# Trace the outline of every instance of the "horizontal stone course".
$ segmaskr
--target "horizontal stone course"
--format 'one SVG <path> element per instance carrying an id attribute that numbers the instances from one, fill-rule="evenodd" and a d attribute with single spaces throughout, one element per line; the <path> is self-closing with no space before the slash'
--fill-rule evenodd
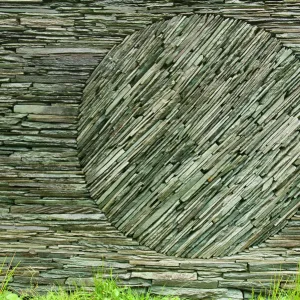
<path id="1" fill-rule="evenodd" d="M 43 55 L 58 54 L 62 54 L 62 53 L 66 54 L 85 53 L 107 53 L 107 50 L 98 49 L 94 48 L 33 48 L 29 47 L 27 48 L 23 47 L 25 48 L 18 48 L 17 53 L 23 54 L 34 55 Z"/>
<path id="2" fill-rule="evenodd" d="M 14 265 L 20 262 L 11 286 L 18 290 L 24 290 L 30 283 L 29 278 L 34 275 L 38 291 L 46 292 L 55 281 L 68 286 L 82 281 L 92 284 L 93 267 L 85 268 L 86 260 L 100 267 L 104 261 L 107 278 L 111 268 L 124 284 L 145 290 L 153 285 L 151 291 L 156 294 L 174 294 L 193 298 L 242 299 L 251 299 L 251 286 L 257 290 L 270 284 L 270 273 L 280 272 L 285 276 L 293 275 L 300 256 L 299 231 L 299 212 L 293 217 L 282 206 L 282 218 L 292 217 L 283 229 L 260 245 L 226 258 L 218 268 L 218 260 L 213 259 L 200 262 L 164 256 L 125 237 L 105 219 L 91 198 L 85 183 L 85 178 L 77 157 L 76 143 L 77 112 L 85 83 L 93 71 L 111 49 L 122 42 L 126 36 L 155 22 L 172 18 L 177 15 L 212 14 L 243 20 L 272 33 L 287 50 L 283 56 L 291 49 L 296 58 L 300 55 L 299 25 L 297 21 L 300 11 L 298 3 L 294 1 L 225 1 L 221 0 L 207 1 L 144 1 L 118 0 L 102 1 L 86 0 L 82 1 L 2 0 L 0 4 L 1 19 L 0 24 L 1 37 L 0 58 L 0 181 L 0 265 L 5 260 L 5 266 L 15 252 Z M 155 278 L 155 273 L 197 273 L 197 279 L 184 282 L 192 285 L 182 288 L 176 279 L 166 280 Z M 48 114 L 33 112 L 18 113 L 13 107 L 38 105 L 48 109 Z M 132 278 L 132 273 L 151 273 L 154 279 Z M 283 169 L 288 181 L 293 167 L 299 167 L 299 159 L 295 159 L 290 169 Z M 276 181 L 266 180 L 263 186 L 267 192 Z M 268 162 L 270 171 L 277 156 L 269 155 Z M 274 113 L 270 109 L 268 118 L 258 121 L 269 123 Z M 257 224 L 264 221 L 264 214 L 258 215 Z M 292 195 L 296 205 L 298 196 L 296 189 Z M 296 104 L 292 110 L 296 113 L 300 110 Z M 275 193 L 284 193 L 280 185 Z M 246 152 L 251 148 L 249 143 L 245 143 Z M 60 115 L 62 106 L 66 115 Z M 278 110 L 288 109 L 279 105 Z M 290 142 L 286 139 L 284 148 Z M 300 94 L 295 93 L 295 100 Z M 283 138 L 286 132 L 282 129 Z M 285 269 L 280 269 L 281 263 Z"/>
<path id="3" fill-rule="evenodd" d="M 168 272 L 132 272 L 130 277 L 134 277 L 148 279 L 167 280 L 176 280 L 189 281 L 193 281 L 197 280 L 197 274 L 194 272 L 190 273 L 186 273 Z"/>
<path id="4" fill-rule="evenodd" d="M 14 108 L 14 112 L 19 113 L 24 113 L 22 114 L 29 113 L 27 114 L 55 115 L 76 116 L 77 114 L 77 108 L 61 106 L 52 106 L 32 105 L 15 105 Z"/>

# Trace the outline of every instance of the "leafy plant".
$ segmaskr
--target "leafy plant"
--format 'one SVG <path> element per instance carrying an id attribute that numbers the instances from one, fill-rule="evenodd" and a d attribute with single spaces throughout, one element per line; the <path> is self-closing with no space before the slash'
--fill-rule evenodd
<path id="1" fill-rule="evenodd" d="M 0 300 L 21 300 L 21 298 L 16 294 L 12 292 L 8 291 L 3 291 L 5 292 L 0 293 Z"/>
<path id="2" fill-rule="evenodd" d="M 4 272 L 4 278 L 2 281 L 0 289 L 0 300 L 21 300 L 21 298 L 16 294 L 7 290 L 8 285 L 10 281 L 13 276 L 18 265 L 18 264 L 14 267 L 12 269 L 12 265 L 14 258 L 14 256 L 13 256 L 10 261 L 5 272 L 3 271 L 5 266 L 6 260 L 7 259 L 5 259 L 0 267 L 0 275 L 3 275 Z"/>

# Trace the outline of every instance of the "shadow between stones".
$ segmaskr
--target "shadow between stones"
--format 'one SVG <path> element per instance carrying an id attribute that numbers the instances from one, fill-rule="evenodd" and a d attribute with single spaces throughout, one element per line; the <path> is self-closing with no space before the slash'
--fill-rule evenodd
<path id="1" fill-rule="evenodd" d="M 133 237 L 142 244 L 164 254 L 191 258 L 231 255 L 261 242 L 281 229 L 286 224 L 286 218 L 296 211 L 299 205 L 300 159 L 299 123 L 300 103 L 300 72 L 299 63 L 290 50 L 283 48 L 277 40 L 268 33 L 244 22 L 210 15 L 194 15 L 190 17 L 179 16 L 167 21 L 158 22 L 126 38 L 123 43 L 111 50 L 91 76 L 84 91 L 80 114 L 78 143 L 79 155 L 92 197 L 114 225 L 125 234 Z"/>

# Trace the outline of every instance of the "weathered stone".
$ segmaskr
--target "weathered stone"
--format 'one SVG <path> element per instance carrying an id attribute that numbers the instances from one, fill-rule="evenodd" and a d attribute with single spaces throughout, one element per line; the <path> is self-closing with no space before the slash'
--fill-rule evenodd
<path id="1" fill-rule="evenodd" d="M 59 115 L 72 116 L 77 115 L 77 108 L 71 107 L 61 106 L 52 106 L 32 105 L 15 105 L 14 108 L 14 112 L 19 113 L 37 114 L 48 115 Z"/>
<path id="2" fill-rule="evenodd" d="M 215 279 L 207 280 L 188 281 L 184 280 L 159 280 L 153 279 L 153 286 L 159 286 L 172 287 L 189 288 L 208 289 L 214 289 L 218 288 L 218 282 L 219 284 L 218 278 L 213 278 Z"/>
<path id="3" fill-rule="evenodd" d="M 197 280 L 197 274 L 194 272 L 190 273 L 172 272 L 132 272 L 132 275 L 131 275 L 134 279 L 134 277 L 147 279 L 164 280 L 176 280 L 193 281 Z"/>
<path id="4" fill-rule="evenodd" d="M 167 289 L 162 286 L 153 286 L 150 291 L 152 294 L 156 294 L 170 296 L 177 296 L 186 297 L 190 299 L 214 299 L 212 298 L 219 299 L 243 299 L 242 294 L 242 292 L 234 290 L 231 292 L 230 290 L 224 289 L 204 289 L 182 288 L 170 288 L 172 287 L 167 288 Z"/>
<path id="5" fill-rule="evenodd" d="M 153 292 L 200 298 L 233 299 L 251 298 L 251 286 L 256 291 L 270 283 L 273 273 L 286 278 L 294 276 L 300 253 L 299 240 L 300 213 L 296 211 L 299 206 L 299 95 L 297 66 L 300 55 L 299 22 L 300 10 L 295 1 L 258 2 L 213 0 L 205 1 L 98 1 L 88 0 L 80 1 L 2 0 L 0 4 L 0 26 L 1 36 L 0 59 L 0 251 L 0 266 L 4 261 L 4 272 L 14 252 L 13 266 L 20 263 L 10 283 L 12 289 L 24 291 L 32 282 L 37 284 L 35 291 L 45 293 L 55 281 L 62 285 L 86 280 L 91 286 L 93 273 L 101 270 L 108 279 L 111 271 L 119 283 L 145 291 L 154 283 Z M 107 53 L 121 43 L 126 36 L 153 24 L 138 43 L 150 42 L 140 50 L 136 61 L 130 60 L 139 47 L 132 47 L 132 53 L 110 60 L 104 69 L 103 85 L 95 91 L 95 86 L 87 86 L 86 90 L 101 94 L 105 90 L 114 66 L 120 63 L 111 94 L 117 106 L 132 115 L 134 121 L 129 127 L 121 113 L 114 119 L 96 119 L 95 134 L 101 134 L 108 122 L 120 121 L 113 129 L 115 133 L 102 141 L 104 146 L 117 139 L 117 133 L 127 127 L 119 142 L 122 147 L 128 138 L 133 138 L 147 119 L 161 119 L 160 134 L 152 137 L 163 141 L 150 164 L 145 158 L 146 152 L 141 153 L 142 164 L 139 174 L 132 169 L 127 173 L 119 166 L 109 179 L 103 175 L 108 187 L 99 193 L 113 202 L 112 188 L 122 183 L 115 196 L 119 203 L 128 196 L 129 204 L 125 208 L 116 206 L 111 211 L 113 215 L 128 208 L 127 217 L 136 212 L 130 207 L 136 200 L 143 207 L 151 196 L 141 191 L 148 184 L 157 197 L 151 204 L 154 208 L 160 200 L 164 204 L 194 172 L 199 174 L 199 181 L 190 182 L 185 195 L 178 196 L 178 216 L 175 222 L 168 220 L 167 211 L 160 219 L 163 230 L 155 235 L 150 243 L 158 241 L 158 251 L 170 243 L 179 248 L 184 240 L 175 241 L 173 236 L 162 238 L 172 227 L 192 234 L 198 230 L 204 246 L 211 242 L 211 246 L 202 252 L 205 257 L 223 255 L 227 250 L 235 253 L 224 260 L 206 259 L 202 261 L 184 259 L 162 255 L 121 234 L 102 214 L 88 192 L 97 193 L 97 188 L 86 187 L 85 177 L 78 160 L 75 132 L 77 125 L 77 109 L 80 104 L 85 83 Z M 164 90 L 163 103 L 156 102 L 149 116 L 143 104 L 147 99 L 158 100 L 153 96 L 168 79 L 172 87 Z M 159 52 L 155 53 L 155 47 L 167 48 L 169 43 L 173 51 L 165 55 L 165 62 L 149 71 L 149 64 L 159 62 Z M 181 125 L 175 121 L 189 112 L 187 97 L 197 106 L 197 98 L 201 103 L 202 115 L 197 115 L 198 109 L 191 107 L 193 113 Z M 130 278 L 131 273 L 173 273 L 166 279 Z M 13 107 L 20 106 L 40 106 L 48 114 L 33 112 L 16 113 Z M 266 232 L 257 231 L 252 239 L 240 230 L 251 218 L 251 232 L 263 227 Z M 188 40 L 182 34 L 189 18 L 194 18 L 189 29 L 196 28 Z M 178 147 L 184 137 L 186 144 L 167 161 L 165 154 Z M 217 206 L 216 192 L 223 188 L 224 206 Z M 170 20 L 177 15 L 185 16 L 181 23 L 171 22 L 166 28 L 164 20 Z M 218 239 L 210 241 L 212 227 L 220 223 L 224 227 L 215 231 Z M 196 276 L 197 280 L 172 279 L 181 273 Z M 120 76 L 123 71 L 128 81 L 117 98 L 118 89 L 123 83 Z M 233 35 L 235 27 L 238 35 L 236 42 L 225 36 L 229 29 Z M 195 94 L 199 82 L 206 95 Z M 86 152 L 97 147 L 96 141 L 92 139 Z M 164 113 L 159 114 L 174 97 L 178 97 Z M 168 37 L 167 42 L 153 43 L 155 38 Z M 205 16 L 205 22 L 199 23 L 195 12 Z M 199 153 L 199 160 L 188 159 L 191 153 Z M 215 287 L 217 282 L 222 283 L 235 289 Z M 212 24 L 213 31 L 204 33 L 208 24 Z M 135 112 L 131 96 L 139 103 Z M 195 193 L 195 202 L 189 203 L 191 193 Z M 201 125 L 188 127 L 190 123 L 200 121 Z M 150 146 L 153 140 L 146 137 L 145 144 Z M 199 138 L 198 143 L 190 144 L 190 136 L 195 140 Z M 275 222 L 268 225 L 268 214 Z M 138 222 L 130 221 L 129 226 L 138 226 Z M 181 249 L 183 255 L 188 249 L 185 244 Z M 223 160 L 227 152 L 233 159 Z M 214 82 L 214 87 L 209 91 L 209 81 Z M 248 248 L 256 238 L 257 246 Z M 135 67 L 142 69 L 134 76 Z M 125 188 L 125 181 L 131 181 L 130 186 Z M 253 45 L 246 43 L 257 37 Z M 110 153 L 104 153 L 104 157 L 111 159 Z M 167 69 L 177 63 L 170 73 Z M 263 30 L 272 33 L 271 39 Z M 267 199 L 264 206 L 259 199 Z M 199 202 L 209 208 L 198 207 Z M 182 167 L 176 162 L 187 162 Z M 214 111 L 214 105 L 223 107 Z M 213 208 L 216 214 L 207 214 Z M 230 229 L 233 234 L 225 238 Z M 137 94 L 131 93 L 133 85 Z M 199 208 L 204 214 L 196 214 Z M 140 154 L 136 151 L 131 159 Z M 97 106 L 89 105 L 91 111 Z M 194 220 L 192 227 L 186 225 Z M 198 39 L 201 32 L 204 39 Z"/>
<path id="6" fill-rule="evenodd" d="M 250 272 L 257 272 L 276 271 L 296 271 L 297 269 L 297 263 L 293 262 L 295 261 L 287 262 L 274 261 L 276 260 L 272 261 L 268 261 L 264 262 L 265 261 L 255 262 L 249 262 L 249 266 Z"/>
<path id="7" fill-rule="evenodd" d="M 29 47 L 25 47 L 23 48 L 19 48 L 16 53 L 31 55 L 39 55 L 60 54 L 73 54 L 80 53 L 87 54 L 85 53 L 106 54 L 108 51 L 106 49 L 88 48 L 41 48 L 43 47 L 37 48 Z"/>

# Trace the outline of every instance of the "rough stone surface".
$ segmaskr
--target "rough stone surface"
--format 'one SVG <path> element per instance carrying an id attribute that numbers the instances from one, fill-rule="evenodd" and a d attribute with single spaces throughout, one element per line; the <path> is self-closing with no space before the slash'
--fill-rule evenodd
<path id="1" fill-rule="evenodd" d="M 200 16 L 196 14 L 190 17 L 179 16 L 165 22 L 158 22 L 132 35 L 110 52 L 95 70 L 83 93 L 83 102 L 80 108 L 78 145 L 79 155 L 92 197 L 118 229 L 154 250 L 170 255 L 207 258 L 234 254 L 264 240 L 280 230 L 285 224 L 286 218 L 297 211 L 300 200 L 294 197 L 299 193 L 300 168 L 293 164 L 300 155 L 299 128 L 299 112 L 290 108 L 299 105 L 300 63 L 292 52 L 281 47 L 279 42 L 268 33 L 246 23 L 211 15 Z"/>
<path id="2" fill-rule="evenodd" d="M 169 288 L 169 293 L 220 299 L 250 299 L 252 286 L 257 290 L 272 283 L 271 273 L 281 273 L 285 276 L 295 276 L 295 271 L 300 255 L 300 211 L 289 210 L 290 197 L 285 202 L 283 185 L 276 190 L 277 197 L 283 197 L 280 204 L 281 216 L 274 225 L 282 229 L 257 245 L 230 256 L 208 259 L 191 259 L 166 256 L 139 244 L 136 240 L 126 237 L 110 223 L 91 197 L 78 159 L 77 142 L 77 117 L 74 112 L 78 110 L 86 82 L 94 70 L 113 47 L 119 44 L 129 35 L 154 23 L 182 15 L 189 17 L 195 14 L 203 15 L 207 14 L 244 21 L 271 34 L 285 49 L 280 60 L 290 60 L 287 55 L 299 58 L 300 52 L 299 24 L 300 8 L 298 1 L 227 1 L 222 0 L 204 1 L 157 1 L 107 0 L 103 1 L 85 0 L 74 1 L 12 0 L 0 1 L 0 210 L 0 264 L 8 265 L 8 261 L 15 253 L 14 264 L 20 263 L 11 285 L 18 290 L 27 288 L 31 281 L 38 284 L 38 291 L 47 291 L 52 283 L 73 284 L 80 278 L 90 282 L 94 268 L 102 267 L 122 279 L 122 284 L 144 289 L 152 288 L 152 293 L 165 293 Z M 299 157 L 288 168 L 284 168 L 286 161 L 295 158 L 284 154 L 280 157 L 273 154 L 268 159 L 272 170 L 272 161 L 282 160 L 282 174 L 277 172 L 276 178 L 265 182 L 262 188 L 266 191 L 284 175 L 288 183 L 293 173 L 299 171 Z M 169 273 L 197 274 L 197 279 L 186 281 L 191 284 L 183 290 L 176 279 L 167 277 Z M 294 87 L 295 105 L 285 112 L 299 116 L 299 88 Z M 30 110 L 17 112 L 19 106 L 28 108 L 37 106 L 47 110 L 47 114 Z M 133 273 L 154 273 L 153 279 L 132 278 Z M 291 197 L 299 204 L 299 176 L 295 190 Z M 280 150 L 288 149 L 291 139 L 287 138 Z M 283 86 L 292 86 L 293 82 L 282 82 Z M 271 115 L 261 121 L 265 123 L 272 114 L 270 110 Z M 155 280 L 155 272 L 160 274 Z M 161 279 L 165 272 L 166 279 Z"/>

